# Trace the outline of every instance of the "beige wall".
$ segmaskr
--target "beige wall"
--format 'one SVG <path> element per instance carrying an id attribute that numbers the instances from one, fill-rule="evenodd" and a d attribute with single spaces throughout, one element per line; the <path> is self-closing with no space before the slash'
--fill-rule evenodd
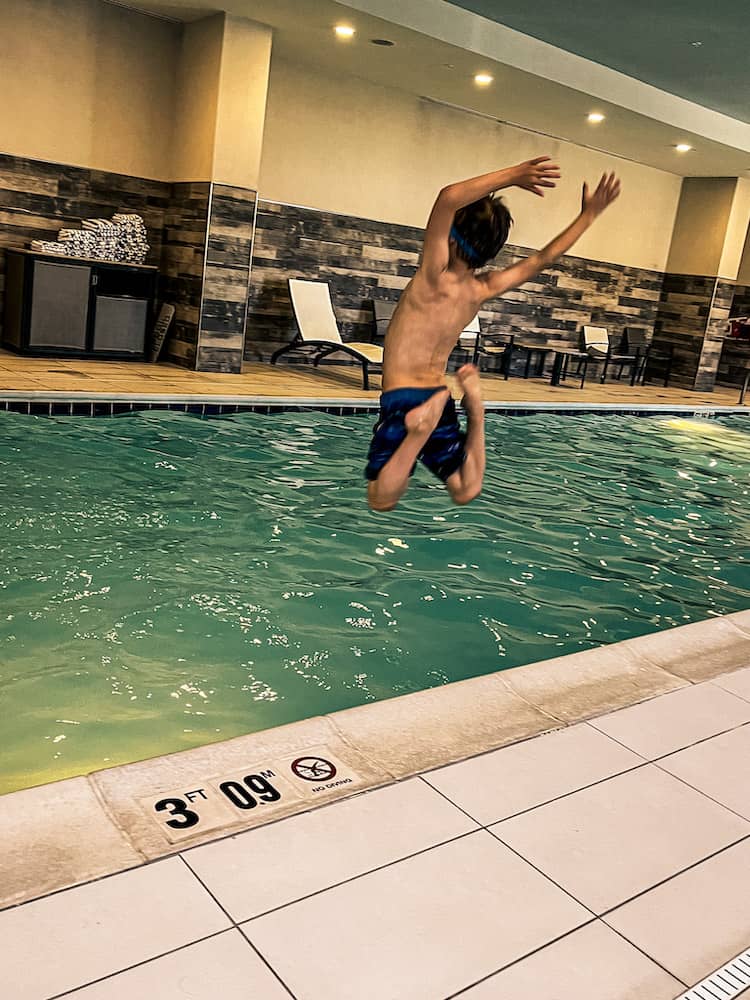
<path id="1" fill-rule="evenodd" d="M 224 31 L 224 14 L 217 15 L 184 25 L 179 59 L 173 131 L 173 156 L 170 168 L 172 180 L 181 182 L 212 179 Z"/>
<path id="2" fill-rule="evenodd" d="M 181 26 L 95 0 L 0 0 L 0 151 L 20 156 L 159 179 L 169 179 L 175 81 Z"/>
<path id="3" fill-rule="evenodd" d="M 578 212 L 582 179 L 596 180 L 603 170 L 614 169 L 623 177 L 623 196 L 571 252 L 590 259 L 659 270 L 666 265 L 682 179 L 677 176 L 477 118 L 469 114 L 434 105 L 394 89 L 379 87 L 355 78 L 336 78 L 289 63 L 276 54 L 272 60 L 260 185 L 262 198 L 413 226 L 424 226 L 435 194 L 444 184 L 544 153 L 558 158 L 565 175 L 560 187 L 544 200 L 514 189 L 506 199 L 516 220 L 510 242 L 537 249 L 564 228 Z"/>
<path id="4" fill-rule="evenodd" d="M 670 273 L 696 275 L 718 275 L 736 184 L 736 178 L 684 178 L 680 201 L 674 228 L 672 244 L 668 259 L 667 269 Z"/>
<path id="5" fill-rule="evenodd" d="M 743 285 L 750 286 L 750 227 L 747 233 L 743 251 L 737 277 L 737 283 Z"/>
<path id="6" fill-rule="evenodd" d="M 258 185 L 264 126 L 272 36 L 270 29 L 243 19 L 230 17 L 220 13 L 185 25 L 180 56 L 174 134 L 173 179 L 177 181 L 207 180 L 256 190 Z"/>
<path id="7" fill-rule="evenodd" d="M 738 177 L 732 202 L 722 254 L 719 266 L 718 276 L 732 280 L 738 279 L 738 275 L 742 262 L 743 252 L 750 222 L 750 180 Z"/>
<path id="8" fill-rule="evenodd" d="M 227 17 L 225 23 L 216 122 L 215 151 L 212 177 L 216 182 L 258 190 L 264 129 L 272 40 L 271 29 L 240 18 Z"/>

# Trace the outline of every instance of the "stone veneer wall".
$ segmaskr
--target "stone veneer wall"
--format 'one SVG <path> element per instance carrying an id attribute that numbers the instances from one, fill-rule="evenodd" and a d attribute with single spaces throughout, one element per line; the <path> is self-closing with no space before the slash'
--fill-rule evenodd
<path id="1" fill-rule="evenodd" d="M 665 274 L 653 337 L 655 346 L 670 346 L 674 349 L 673 377 L 676 382 L 688 385 L 700 391 L 710 391 L 714 386 L 719 370 L 722 348 L 727 335 L 727 321 L 730 315 L 737 312 L 743 301 L 737 294 L 744 286 L 737 287 L 733 282 L 710 276 Z"/>
<path id="2" fill-rule="evenodd" d="M 197 345 L 197 370 L 240 373 L 242 364 L 247 307 L 250 290 L 250 274 L 257 195 L 254 191 L 216 184 L 212 186 L 209 217 L 207 221 L 207 248 L 199 333 Z"/>
<path id="3" fill-rule="evenodd" d="M 750 315 L 750 286 L 744 285 L 736 285 L 735 290 L 732 307 L 732 316 L 745 316 Z"/>
<path id="4" fill-rule="evenodd" d="M 372 314 L 366 302 L 374 298 L 396 301 L 416 269 L 424 235 L 423 230 L 259 200 L 245 346 L 245 360 L 266 360 L 276 348 L 294 338 L 295 332 L 286 279 L 298 277 L 329 281 L 343 340 L 368 340 L 372 334 Z M 479 315 L 484 331 L 516 334 L 517 340 L 541 345 L 577 347 L 583 324 L 606 325 L 616 344 L 626 324 L 652 333 L 662 281 L 661 273 L 566 256 L 534 281 L 488 305 Z M 501 253 L 496 264 L 503 267 L 531 252 L 511 245 Z"/>
<path id="5" fill-rule="evenodd" d="M 705 333 L 698 362 L 698 367 L 693 387 L 700 391 L 712 391 L 717 378 L 722 351 L 727 335 L 727 321 L 730 315 L 735 289 L 734 282 L 717 279 L 715 285 L 707 319 Z"/>
<path id="6" fill-rule="evenodd" d="M 725 343 L 725 349 L 721 354 L 717 378 L 717 382 L 726 385 L 741 386 L 750 365 L 750 343 L 746 340 L 736 340 L 732 339 Z M 750 316 L 750 286 L 744 285 L 735 285 L 730 312 L 730 316 Z"/>
<path id="7" fill-rule="evenodd" d="M 672 374 L 675 381 L 692 385 L 696 376 L 716 281 L 714 277 L 671 274 L 664 274 L 661 296 L 658 307 L 653 339 L 655 347 L 671 347 L 674 352 Z"/>
<path id="8" fill-rule="evenodd" d="M 171 200 L 165 212 L 161 267 L 160 298 L 175 306 L 175 316 L 169 338 L 161 356 L 185 367 L 195 368 L 200 320 L 210 184 L 206 182 L 190 183 L 178 183 L 171 185 Z"/>

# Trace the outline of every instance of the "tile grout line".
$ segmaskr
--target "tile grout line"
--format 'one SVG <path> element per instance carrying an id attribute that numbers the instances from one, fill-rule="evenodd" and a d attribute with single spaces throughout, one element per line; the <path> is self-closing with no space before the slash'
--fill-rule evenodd
<path id="1" fill-rule="evenodd" d="M 596 924 L 601 924 L 609 930 L 621 937 L 653 963 L 682 986 L 689 988 L 683 981 L 663 966 L 655 959 L 632 942 L 625 938 L 598 917 L 594 918 L 545 943 L 519 958 L 497 969 L 480 979 L 471 983 L 445 998 L 443 1000 L 454 1000 L 470 990 L 518 964 L 527 960 L 540 952 L 581 931 Z"/>
<path id="2" fill-rule="evenodd" d="M 652 886 L 645 889 L 633 896 L 625 900 L 619 902 L 614 906 L 598 914 L 591 910 L 589 906 L 561 886 L 548 874 L 540 869 L 532 862 L 518 851 L 513 848 L 504 841 L 492 830 L 485 826 L 481 827 L 500 843 L 515 854 L 522 860 L 533 868 L 546 879 L 551 882 L 567 895 L 582 906 L 592 914 L 594 919 L 605 924 L 609 929 L 618 934 L 620 932 L 605 921 L 605 917 L 623 906 L 661 886 L 679 877 L 684 874 L 692 868 L 697 867 L 705 862 L 750 838 L 750 832 L 749 832 L 734 842 L 724 846 L 712 854 L 700 859 L 689 866 L 671 875 Z M 663 966 L 657 959 L 650 955 L 633 942 L 628 939 L 623 935 L 619 935 L 639 951 L 640 951 L 655 964 L 677 981 L 689 989 L 688 983 L 686 984 L 677 976 L 672 972 Z M 448 801 L 459 809 L 476 822 L 475 818 L 451 800 L 448 796 L 441 792 L 438 792 Z M 503 969 L 507 968 L 530 956 L 525 955 L 506 966 Z M 567 933 L 569 934 L 592 922 L 590 921 L 580 926 Z M 620 775 L 614 775 L 604 781 L 612 780 Z M 445 1000 L 453 1000 L 451 998 L 460 994 L 453 994 Z M 629 773 L 639 768 L 637 767 L 623 773 Z M 560 937 L 557 941 L 568 935 L 567 934 Z M 502 970 L 496 970 L 493 975 Z M 645 764 L 639 766 L 644 766 L 650 762 L 645 762 Z M 464 992 L 468 987 L 459 992 Z M 600 784 L 605 782 L 597 782 Z M 536 949 L 537 951 L 542 949 Z"/>
<path id="3" fill-rule="evenodd" d="M 657 766 L 663 761 L 682 752 L 693 748 L 716 738 L 746 727 L 750 727 L 750 719 L 747 722 L 741 723 L 724 730 L 719 731 L 710 735 L 697 739 L 693 742 L 652 758 L 646 758 L 631 747 L 615 737 L 598 729 L 589 720 L 586 724 L 597 730 L 596 731 L 605 736 L 621 747 L 640 757 L 648 764 L 652 764 Z"/>
<path id="4" fill-rule="evenodd" d="M 468 984 L 457 991 L 448 995 L 440 1000 L 454 1000 L 477 986 L 489 980 L 512 967 L 570 936 L 583 929 L 599 922 L 599 918 L 593 918 L 546 942 L 520 957 L 496 969 L 479 979 Z"/>
<path id="5" fill-rule="evenodd" d="M 505 816 L 499 819 L 489 821 L 481 828 L 486 829 L 492 826 L 514 819 L 562 800 L 578 793 L 598 786 L 619 777 L 647 767 L 651 762 L 643 759 L 641 762 L 602 778 L 559 795 Z M 428 781 L 424 776 L 420 775 L 433 789 L 443 795 L 450 802 L 458 808 L 461 808 L 446 795 Z"/>
<path id="6" fill-rule="evenodd" d="M 59 1000 L 63 998 L 70 997 L 89 987 L 115 978 L 120 975 L 186 949 L 230 932 L 236 928 L 229 927 L 212 933 L 154 956 L 148 958 L 90 981 L 74 987 L 66 991 L 45 997 L 44 1000 Z"/>
<path id="7" fill-rule="evenodd" d="M 688 788 L 727 811 L 744 821 L 750 830 L 750 818 L 743 815 L 702 790 L 694 786 L 684 778 L 669 771 L 657 763 L 655 766 L 664 774 L 666 774 L 675 779 Z"/>
<path id="8" fill-rule="evenodd" d="M 271 965 L 245 933 L 240 928 L 235 920 L 202 879 L 192 868 L 184 857 L 180 853 L 179 857 L 187 869 L 193 877 L 202 887 L 230 921 L 233 929 L 238 931 L 251 949 L 268 969 L 293 1000 L 297 1000 L 295 996 L 276 970 Z"/>
<path id="9" fill-rule="evenodd" d="M 590 913 L 593 918 L 597 918 L 597 914 L 587 905 L 580 900 L 540 869 L 532 862 L 523 856 L 511 846 L 507 844 L 487 826 L 480 824 L 481 831 L 488 833 L 492 837 L 533 869 L 545 879 L 554 885 L 563 893 Z M 456 805 L 448 796 L 436 789 L 435 790 L 454 806 L 475 822 L 479 822 L 461 807 Z"/>
<path id="10" fill-rule="evenodd" d="M 723 691 L 732 695 L 749 704 L 750 704 L 750 696 L 746 697 L 743 695 L 724 687 L 716 682 L 720 677 L 726 676 L 726 674 L 721 674 L 707 682 Z M 734 671 L 734 673 L 738 672 L 744 669 L 750 669 L 750 667 L 745 668 L 739 668 L 738 671 Z"/>
<path id="11" fill-rule="evenodd" d="M 581 792 L 614 779 L 651 765 L 659 767 L 658 762 L 718 737 L 750 725 L 750 721 L 712 735 L 701 738 L 692 743 L 654 759 L 645 758 L 631 747 L 593 726 L 590 720 L 580 723 L 575 723 L 571 725 L 587 725 L 598 733 L 640 759 L 639 763 L 556 796 L 496 820 L 489 821 L 484 828 L 513 819 Z M 452 804 L 463 811 L 472 820 L 479 822 L 430 782 L 428 775 L 434 774 L 442 770 L 468 763 L 473 760 L 500 752 L 513 746 L 518 746 L 557 732 L 566 731 L 563 729 L 539 734 L 495 750 L 489 750 L 457 762 L 431 769 L 418 775 L 423 780 L 432 788 L 442 794 Z M 712 800 L 724 808 L 730 809 L 716 800 Z M 665 773 L 671 773 L 662 768 L 658 768 Z M 747 821 L 747 817 L 737 815 Z"/>
<path id="12" fill-rule="evenodd" d="M 462 760 L 438 766 L 414 775 L 408 775 L 402 778 L 395 778 L 389 783 L 362 789 L 352 795 L 343 796 L 334 800 L 309 809 L 273 820 L 263 824 L 245 829 L 232 829 L 223 835 L 201 843 L 187 846 L 154 858 L 148 858 L 115 872 L 103 874 L 69 886 L 62 887 L 18 903 L 10 903 L 0 907 L 0 913 L 10 911 L 60 894 L 64 892 L 71 892 L 75 890 L 94 883 L 161 862 L 177 856 L 182 856 L 183 852 L 187 852 L 211 844 L 217 844 L 229 839 L 251 833 L 256 829 L 272 826 L 297 816 L 334 806 L 341 802 L 355 799 L 370 792 L 379 790 L 419 778 L 427 784 L 434 791 L 441 795 L 474 822 L 480 822 L 455 803 L 446 795 L 429 782 L 426 776 L 483 757 L 500 752 L 513 746 L 518 746 L 557 732 L 562 732 L 570 727 L 566 724 L 561 728 L 537 734 L 494 749 L 483 751 Z M 748 722 L 714 735 L 702 738 L 693 743 L 652 760 L 641 758 L 642 762 L 624 770 L 575 789 L 515 813 L 497 820 L 490 821 L 484 826 L 479 823 L 479 829 L 487 829 L 490 825 L 495 825 L 528 813 L 583 791 L 651 764 L 658 766 L 658 762 L 676 754 L 710 740 L 720 735 L 735 731 L 746 726 L 750 726 L 750 722 Z M 613 737 L 597 729 L 596 731 L 636 756 L 640 756 L 637 752 Z M 683 782 L 689 787 L 732 812 L 728 807 L 706 795 L 687 783 Z M 587 725 L 596 730 L 596 726 L 591 726 L 591 720 L 583 722 L 570 724 L 571 727 L 575 725 Z M 421 851 L 389 863 L 394 864 L 423 852 Z M 664 769 L 659 769 L 670 776 L 677 777 Z M 459 839 L 453 838 L 433 846 L 439 846 L 443 843 L 450 843 L 452 839 Z M 113 820 L 117 829 L 120 829 L 119 824 Z M 740 818 L 747 820 L 747 818 L 735 813 Z M 346 882 L 336 883 L 331 888 Z M 366 873 L 351 878 L 359 878 Z M 379 866 L 374 871 L 386 866 Z M 105 814 L 109 815 L 106 809 Z M 431 848 L 424 849 L 429 851 Z M 273 912 L 276 910 L 266 911 Z M 90 778 L 89 774 L 86 778 Z M 308 897 L 300 897 L 303 899 Z M 282 904 L 285 906 L 290 904 Z"/>
<path id="13" fill-rule="evenodd" d="M 619 909 L 678 878 L 690 871 L 713 859 L 750 839 L 750 831 L 734 841 L 719 848 L 708 855 L 693 862 L 684 868 L 677 871 L 649 887 L 640 891 L 633 896 L 619 902 L 598 914 L 600 919 L 606 922 L 606 918 Z"/>
<path id="14" fill-rule="evenodd" d="M 630 945 L 647 958 L 651 962 L 660 968 L 668 975 L 677 981 L 676 982 L 688 989 L 689 985 L 680 977 L 666 967 L 656 958 L 644 950 L 641 946 L 630 940 L 618 930 L 599 917 L 597 921 Z"/>
<path id="15" fill-rule="evenodd" d="M 400 864 L 404 862 L 457 842 L 480 832 L 482 828 L 478 827 L 451 838 L 433 844 L 404 856 L 396 858 L 378 866 L 316 890 L 293 900 L 278 905 L 237 922 L 238 928 L 275 913 L 328 892 Z"/>

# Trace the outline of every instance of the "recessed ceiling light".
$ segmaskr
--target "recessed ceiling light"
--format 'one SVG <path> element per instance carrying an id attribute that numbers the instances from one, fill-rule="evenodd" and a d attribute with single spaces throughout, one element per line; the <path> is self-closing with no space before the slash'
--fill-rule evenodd
<path id="1" fill-rule="evenodd" d="M 597 112 L 593 112 L 588 115 L 587 119 L 590 123 L 595 124 L 601 123 L 605 119 L 605 115 L 601 113 Z"/>
<path id="2" fill-rule="evenodd" d="M 355 30 L 352 26 L 344 24 L 340 24 L 335 26 L 334 30 L 337 37 L 343 40 L 351 39 L 355 35 Z"/>
<path id="3" fill-rule="evenodd" d="M 387 39 L 377 38 L 375 39 L 371 39 L 371 44 L 384 47 L 392 47 L 396 44 L 392 41 Z"/>
<path id="4" fill-rule="evenodd" d="M 691 145 L 684 143 L 679 143 L 674 147 L 677 152 L 684 153 L 691 151 L 693 147 Z"/>
<path id="5" fill-rule="evenodd" d="M 475 83 L 480 86 L 488 86 L 493 82 L 494 78 L 493 76 L 487 73 L 477 73 L 474 78 Z"/>

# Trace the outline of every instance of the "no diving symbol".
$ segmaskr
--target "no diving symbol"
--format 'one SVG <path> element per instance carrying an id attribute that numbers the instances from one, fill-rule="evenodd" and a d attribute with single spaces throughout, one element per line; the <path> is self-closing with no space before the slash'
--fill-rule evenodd
<path id="1" fill-rule="evenodd" d="M 318 757 L 307 756 L 295 759 L 291 765 L 292 772 L 298 777 L 304 780 L 317 783 L 328 781 L 334 777 L 337 773 L 335 765 L 328 760 Z"/>

